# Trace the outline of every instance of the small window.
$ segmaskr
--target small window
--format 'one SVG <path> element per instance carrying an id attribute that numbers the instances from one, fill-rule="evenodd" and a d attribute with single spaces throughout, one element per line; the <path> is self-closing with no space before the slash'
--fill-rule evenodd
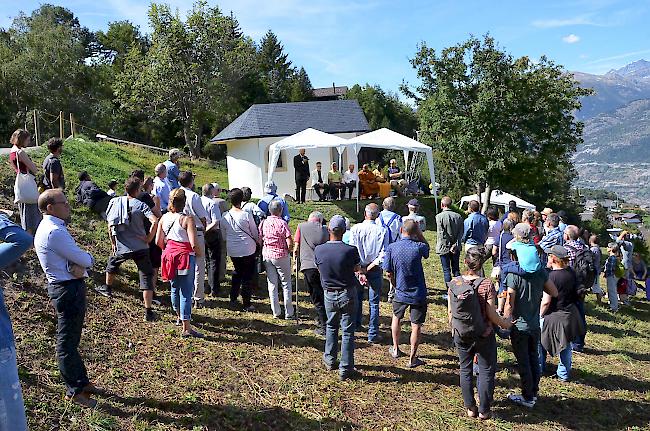
<path id="1" fill-rule="evenodd" d="M 275 172 L 286 172 L 287 170 L 286 151 L 282 150 L 278 158 L 276 165 Z M 266 162 L 265 167 L 268 175 L 268 164 L 270 160 L 270 156 L 269 147 L 267 147 L 265 151 L 265 158 Z"/>

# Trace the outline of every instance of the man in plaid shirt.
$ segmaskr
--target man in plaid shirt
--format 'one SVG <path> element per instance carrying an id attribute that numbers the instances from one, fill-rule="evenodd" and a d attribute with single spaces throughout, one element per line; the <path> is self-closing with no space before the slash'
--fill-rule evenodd
<path id="1" fill-rule="evenodd" d="M 564 246 L 568 253 L 569 267 L 574 268 L 577 254 L 584 250 L 588 250 L 588 248 L 580 238 L 579 229 L 576 225 L 570 225 L 565 228 L 564 237 L 565 242 Z M 576 306 L 586 328 L 586 322 L 584 300 L 584 295 L 579 295 L 579 297 Z M 572 344 L 572 350 L 578 352 L 582 352 L 584 348 L 585 336 L 578 336 Z"/>

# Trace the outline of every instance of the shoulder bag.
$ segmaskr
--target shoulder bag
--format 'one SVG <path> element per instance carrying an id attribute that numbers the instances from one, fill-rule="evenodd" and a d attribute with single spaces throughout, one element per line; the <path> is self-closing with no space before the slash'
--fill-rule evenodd
<path id="1" fill-rule="evenodd" d="M 39 195 L 38 188 L 34 176 L 29 171 L 26 173 L 21 173 L 19 159 L 20 151 L 16 153 L 16 159 L 15 159 L 17 171 L 14 188 L 14 192 L 15 196 L 14 203 L 31 204 L 37 204 Z"/>

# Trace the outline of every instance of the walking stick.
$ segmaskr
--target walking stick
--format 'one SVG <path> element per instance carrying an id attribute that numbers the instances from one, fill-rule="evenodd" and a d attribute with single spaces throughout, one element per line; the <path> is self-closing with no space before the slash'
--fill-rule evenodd
<path id="1" fill-rule="evenodd" d="M 296 289 L 296 300 L 295 313 L 294 313 L 296 321 L 296 324 L 299 325 L 299 271 L 299 257 L 295 255 L 294 263 L 295 261 L 295 277 L 296 283 L 295 281 Z"/>

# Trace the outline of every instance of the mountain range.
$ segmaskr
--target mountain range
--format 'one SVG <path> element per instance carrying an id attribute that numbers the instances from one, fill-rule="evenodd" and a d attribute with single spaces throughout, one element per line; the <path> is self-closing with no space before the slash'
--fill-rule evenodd
<path id="1" fill-rule="evenodd" d="M 584 98 L 582 109 L 576 113 L 576 117 L 584 123 L 584 143 L 579 146 L 574 158 L 574 162 L 579 175 L 575 185 L 579 187 L 600 188 L 616 192 L 627 201 L 642 204 L 650 204 L 650 61 L 638 60 L 619 69 L 612 70 L 603 75 L 596 75 L 579 72 L 572 72 L 581 86 L 594 89 L 595 94 Z"/>

